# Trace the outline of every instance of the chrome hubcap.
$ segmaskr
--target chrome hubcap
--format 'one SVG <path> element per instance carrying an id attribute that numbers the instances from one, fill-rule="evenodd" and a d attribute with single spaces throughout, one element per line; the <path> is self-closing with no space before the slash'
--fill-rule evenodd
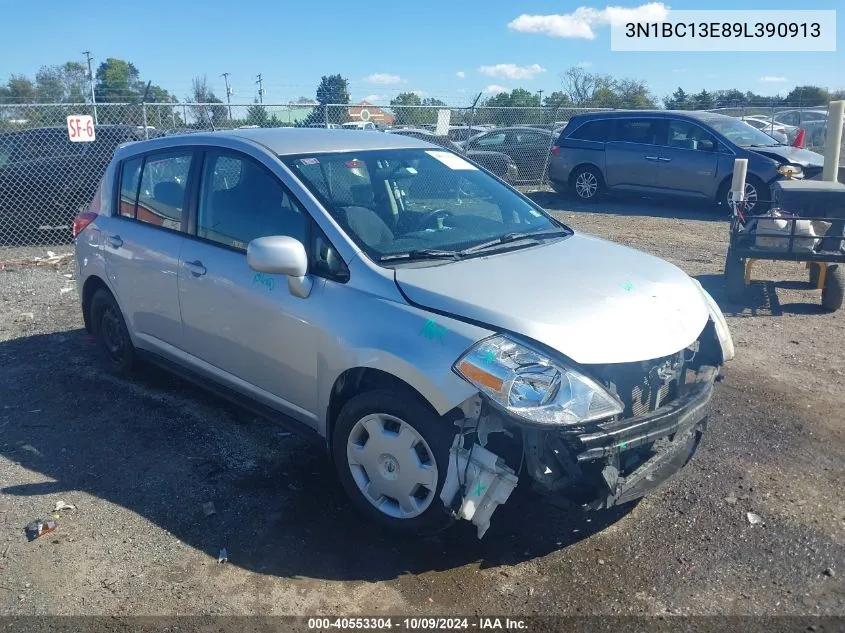
<path id="1" fill-rule="evenodd" d="M 594 174 L 590 172 L 582 172 L 577 176 L 575 184 L 575 189 L 578 196 L 582 198 L 592 198 L 595 194 L 598 188 L 598 181 Z"/>
<path id="2" fill-rule="evenodd" d="M 380 511 L 389 516 L 401 519 L 409 519 L 420 515 L 429 507 L 434 499 L 438 480 L 438 470 L 431 448 L 414 427 L 400 419 L 386 414 L 371 414 L 359 420 L 352 429 L 347 444 L 347 461 L 354 481 L 365 498 Z"/>

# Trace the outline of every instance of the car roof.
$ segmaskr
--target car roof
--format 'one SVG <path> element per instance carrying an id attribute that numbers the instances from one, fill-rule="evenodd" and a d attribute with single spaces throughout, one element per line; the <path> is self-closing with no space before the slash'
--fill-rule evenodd
<path id="1" fill-rule="evenodd" d="M 396 134 L 386 134 L 380 131 L 367 131 L 344 129 L 310 128 L 261 128 L 257 129 L 238 129 L 170 136 L 164 138 L 161 146 L 176 147 L 184 136 L 185 144 L 192 144 L 200 140 L 213 145 L 216 140 L 226 138 L 256 143 L 262 145 L 275 154 L 282 155 L 341 152 L 361 150 L 419 148 L 430 148 L 438 146 L 413 137 Z M 147 142 L 133 144 L 133 148 L 143 149 Z M 158 141 L 148 141 L 155 144 L 159 147 Z"/>
<path id="2" fill-rule="evenodd" d="M 633 116 L 654 117 L 663 117 L 670 115 L 674 117 L 685 118 L 698 121 L 737 120 L 733 117 L 713 112 L 705 111 L 673 110 L 659 110 L 655 109 L 645 110 L 635 110 L 617 110 L 578 114 L 572 117 L 572 119 L 612 118 L 629 118 Z"/>

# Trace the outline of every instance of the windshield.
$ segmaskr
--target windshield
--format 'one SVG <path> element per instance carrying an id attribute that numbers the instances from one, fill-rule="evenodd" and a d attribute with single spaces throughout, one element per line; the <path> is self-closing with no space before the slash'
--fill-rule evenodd
<path id="1" fill-rule="evenodd" d="M 724 136 L 733 143 L 741 147 L 760 147 L 781 145 L 774 138 L 741 120 L 727 117 L 716 119 L 709 119 L 704 122 Z"/>
<path id="2" fill-rule="evenodd" d="M 282 158 L 303 183 L 315 195 L 355 242 L 374 260 L 386 261 L 402 254 L 424 253 L 419 259 L 453 253 L 498 239 L 513 242 L 514 235 L 556 229 L 565 235 L 570 231 L 552 219 L 540 209 L 491 176 L 457 154 L 445 150 L 399 149 L 339 153 Z"/>

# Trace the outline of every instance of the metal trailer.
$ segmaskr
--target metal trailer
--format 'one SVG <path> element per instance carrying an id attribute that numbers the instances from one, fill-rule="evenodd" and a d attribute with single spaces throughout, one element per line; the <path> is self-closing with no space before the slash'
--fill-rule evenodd
<path id="1" fill-rule="evenodd" d="M 773 183 L 771 209 L 766 215 L 746 215 L 744 202 L 733 204 L 730 228 L 730 238 L 725 265 L 725 280 L 728 299 L 734 302 L 740 302 L 751 279 L 753 264 L 759 260 L 792 261 L 805 263 L 811 285 L 822 290 L 822 307 L 833 312 L 842 306 L 845 289 L 845 199 L 845 184 L 824 181 L 787 179 Z M 769 231 L 764 227 L 775 224 Z M 782 215 L 772 215 L 776 211 Z"/>

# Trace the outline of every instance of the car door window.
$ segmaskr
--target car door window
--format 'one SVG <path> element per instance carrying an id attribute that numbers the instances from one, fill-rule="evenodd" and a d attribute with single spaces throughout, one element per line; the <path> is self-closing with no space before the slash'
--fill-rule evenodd
<path id="1" fill-rule="evenodd" d="M 135 212 L 137 201 L 138 189 L 143 161 L 143 157 L 139 157 L 123 162 L 121 170 L 121 179 L 119 209 L 119 215 L 126 217 L 135 218 Z"/>
<path id="2" fill-rule="evenodd" d="M 716 145 L 714 137 L 705 130 L 692 122 L 672 119 L 668 123 L 666 146 L 674 148 L 707 151 L 713 151 Z"/>
<path id="3" fill-rule="evenodd" d="M 197 236 L 236 249 L 245 250 L 250 241 L 260 237 L 279 235 L 294 237 L 304 243 L 306 239 L 307 213 L 273 173 L 255 161 L 245 156 L 228 153 L 210 152 L 207 156 L 203 169 L 197 226 Z"/>
<path id="4" fill-rule="evenodd" d="M 645 118 L 632 118 L 630 119 L 622 119 L 617 122 L 616 131 L 616 141 L 646 144 L 656 144 L 659 119 Z"/>
<path id="5" fill-rule="evenodd" d="M 577 140 L 600 141 L 607 141 L 611 127 L 611 121 L 604 119 L 589 121 L 580 126 L 569 135 L 569 138 Z"/>
<path id="6" fill-rule="evenodd" d="M 187 189 L 187 181 L 193 156 L 193 151 L 181 151 L 147 155 L 144 161 L 134 219 L 150 224 L 174 230 L 180 230 Z"/>
<path id="7" fill-rule="evenodd" d="M 517 132 L 515 136 L 517 144 L 522 145 L 537 145 L 550 144 L 547 137 L 541 134 L 534 132 Z"/>
<path id="8" fill-rule="evenodd" d="M 504 145 L 506 138 L 506 134 L 503 132 L 485 136 L 478 139 L 472 144 L 480 147 L 495 147 Z"/>

